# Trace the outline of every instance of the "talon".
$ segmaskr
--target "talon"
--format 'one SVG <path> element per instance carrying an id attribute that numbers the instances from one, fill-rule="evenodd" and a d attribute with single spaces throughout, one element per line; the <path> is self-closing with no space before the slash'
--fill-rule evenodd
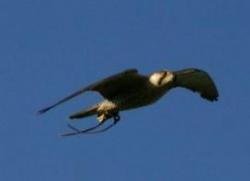
<path id="1" fill-rule="evenodd" d="M 97 118 L 98 122 L 102 122 L 107 119 L 106 115 L 105 114 L 101 114 L 97 116 Z"/>
<path id="2" fill-rule="evenodd" d="M 120 117 L 117 113 L 116 116 L 115 114 L 113 118 L 115 123 L 119 121 L 120 119 Z"/>

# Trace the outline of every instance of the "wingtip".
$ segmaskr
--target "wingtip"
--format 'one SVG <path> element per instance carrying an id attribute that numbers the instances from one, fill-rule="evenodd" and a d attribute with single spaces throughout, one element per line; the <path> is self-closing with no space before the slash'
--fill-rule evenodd
<path id="1" fill-rule="evenodd" d="M 217 102 L 218 100 L 219 99 L 215 98 L 210 101 L 212 102 Z"/>
<path id="2" fill-rule="evenodd" d="M 218 97 L 220 96 L 216 95 L 210 95 L 204 94 L 200 94 L 201 97 L 211 102 L 215 102 L 218 101 Z"/>
<path id="3" fill-rule="evenodd" d="M 218 100 L 218 96 L 216 97 L 212 97 L 210 98 L 206 97 L 206 99 L 212 102 L 217 102 Z"/>
<path id="4" fill-rule="evenodd" d="M 44 114 L 45 113 L 51 109 L 53 107 L 49 107 L 42 109 L 37 112 L 38 115 Z"/>

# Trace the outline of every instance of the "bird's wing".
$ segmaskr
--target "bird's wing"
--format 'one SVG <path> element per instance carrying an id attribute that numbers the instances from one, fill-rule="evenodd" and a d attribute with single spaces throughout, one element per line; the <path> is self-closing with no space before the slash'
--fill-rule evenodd
<path id="1" fill-rule="evenodd" d="M 198 92 L 201 96 L 201 97 L 210 101 L 216 101 L 219 95 L 216 87 L 215 84 L 212 79 L 207 72 L 204 71 L 199 69 L 189 68 L 190 69 L 186 69 L 174 72 L 175 78 L 175 86 L 177 87 L 181 87 L 186 88 L 195 92 Z"/>
<path id="2" fill-rule="evenodd" d="M 109 99 L 110 98 L 114 96 L 118 93 L 120 94 L 121 93 L 127 90 L 132 90 L 134 85 L 137 85 L 143 82 L 141 81 L 144 80 L 145 76 L 141 75 L 139 75 L 137 70 L 135 69 L 128 69 L 112 76 L 106 78 L 90 85 L 81 89 L 70 95 L 62 99 L 54 104 L 39 111 L 37 112 L 41 114 L 46 112 L 60 104 L 61 104 L 87 91 L 95 91 L 99 92 L 102 96 Z"/>
<path id="3" fill-rule="evenodd" d="M 130 69 L 104 79 L 93 84 L 88 87 L 89 90 L 98 92 L 104 97 L 108 99 L 110 99 L 117 96 L 117 95 L 121 95 L 129 93 L 134 91 L 143 84 L 145 83 L 145 79 L 147 79 L 147 77 L 138 73 L 139 72 L 135 69 Z"/>

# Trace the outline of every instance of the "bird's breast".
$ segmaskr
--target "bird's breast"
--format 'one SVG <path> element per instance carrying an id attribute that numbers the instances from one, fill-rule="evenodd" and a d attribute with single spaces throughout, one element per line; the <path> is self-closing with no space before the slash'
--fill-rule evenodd
<path id="1" fill-rule="evenodd" d="M 131 109 L 144 106 L 151 104 L 155 102 L 159 99 L 165 94 L 168 89 L 161 89 L 145 88 L 147 89 L 142 89 L 118 96 L 112 100 L 118 106 L 120 110 L 124 110 Z"/>

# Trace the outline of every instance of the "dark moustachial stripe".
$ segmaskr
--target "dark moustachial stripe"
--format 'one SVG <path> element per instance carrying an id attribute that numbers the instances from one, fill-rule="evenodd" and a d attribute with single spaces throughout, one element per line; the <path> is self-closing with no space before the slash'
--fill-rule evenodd
<path id="1" fill-rule="evenodd" d="M 163 80 L 167 74 L 168 73 L 164 71 L 163 74 L 163 75 L 159 80 L 158 85 L 161 85 Z"/>

